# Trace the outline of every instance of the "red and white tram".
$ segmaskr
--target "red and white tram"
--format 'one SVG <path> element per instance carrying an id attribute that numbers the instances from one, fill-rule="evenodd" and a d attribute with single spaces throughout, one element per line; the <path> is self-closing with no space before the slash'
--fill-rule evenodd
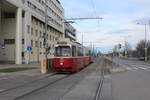
<path id="1" fill-rule="evenodd" d="M 92 57 L 90 55 L 90 50 L 88 48 L 84 47 L 80 44 L 76 42 L 60 41 L 58 41 L 55 46 L 55 56 L 53 60 L 53 66 L 56 72 L 64 71 L 65 72 L 76 72 L 81 69 L 88 65 L 92 62 Z"/>

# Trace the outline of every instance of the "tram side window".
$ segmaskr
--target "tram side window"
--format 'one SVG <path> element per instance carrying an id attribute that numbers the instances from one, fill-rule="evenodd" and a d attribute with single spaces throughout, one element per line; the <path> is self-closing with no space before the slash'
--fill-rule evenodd
<path id="1" fill-rule="evenodd" d="M 86 56 L 89 56 L 90 54 L 89 50 L 86 50 L 85 53 Z"/>
<path id="2" fill-rule="evenodd" d="M 78 48 L 78 56 L 83 56 L 83 49 L 82 48 Z"/>
<path id="3" fill-rule="evenodd" d="M 75 57 L 76 55 L 76 47 L 74 46 L 72 46 L 72 56 Z"/>
<path id="4" fill-rule="evenodd" d="M 92 54 L 91 50 L 89 50 L 89 56 L 93 55 Z"/>

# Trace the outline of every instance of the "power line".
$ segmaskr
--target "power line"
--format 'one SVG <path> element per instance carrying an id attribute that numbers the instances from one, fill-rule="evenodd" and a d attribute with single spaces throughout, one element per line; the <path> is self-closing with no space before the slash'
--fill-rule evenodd
<path id="1" fill-rule="evenodd" d="M 89 20 L 100 19 L 104 19 L 101 17 L 88 17 L 90 18 L 86 17 L 88 18 L 75 18 L 65 19 L 68 20 Z"/>
<path id="2" fill-rule="evenodd" d="M 95 0 L 91 0 L 93 9 L 95 16 L 97 16 L 96 7 L 94 1 Z"/>

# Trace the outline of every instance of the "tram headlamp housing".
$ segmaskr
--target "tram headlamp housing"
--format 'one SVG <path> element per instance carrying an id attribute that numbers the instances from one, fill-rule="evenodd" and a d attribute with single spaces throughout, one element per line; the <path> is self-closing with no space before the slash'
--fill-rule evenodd
<path id="1" fill-rule="evenodd" d="M 63 65 L 62 61 L 60 64 L 61 65 Z"/>

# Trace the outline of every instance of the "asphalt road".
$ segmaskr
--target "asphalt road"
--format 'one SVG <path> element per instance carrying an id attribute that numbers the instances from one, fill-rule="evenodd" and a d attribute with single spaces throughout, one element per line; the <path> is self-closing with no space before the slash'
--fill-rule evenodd
<path id="1" fill-rule="evenodd" d="M 102 67 L 108 66 L 105 64 L 104 66 L 104 63 L 102 59 L 97 59 L 95 62 L 79 72 L 74 74 L 62 74 L 38 75 L 33 75 L 35 74 L 27 75 L 21 75 L 17 74 L 11 75 L 0 75 L 0 100 L 94 100 L 96 99 L 96 95 L 99 94 L 98 99 L 96 100 L 101 100 L 102 98 L 107 100 L 111 100 L 111 80 L 109 76 L 110 75 L 105 76 L 103 82 L 100 80 L 102 80 L 102 75 L 101 71 Z M 98 93 L 99 87 L 99 85 L 103 83 L 102 87 L 100 89 L 100 93 Z"/>
<path id="2" fill-rule="evenodd" d="M 146 100 L 150 100 L 150 64 L 149 62 L 137 61 L 132 61 L 120 59 L 119 61 L 116 57 L 114 61 L 120 64 L 120 67 L 127 69 L 127 71 L 118 73 L 114 73 L 110 75 L 105 75 L 102 83 L 102 75 L 101 71 L 103 67 L 110 66 L 104 63 L 103 59 L 97 59 L 95 62 L 79 72 L 74 74 L 50 74 L 42 75 L 38 73 L 34 73 L 28 74 L 22 73 L 6 74 L 0 73 L 0 100 Z M 99 93 L 98 98 L 99 99 L 96 99 L 98 93 Z M 100 90 L 100 93 L 97 91 Z"/>
<path id="3" fill-rule="evenodd" d="M 123 59 L 117 60 L 119 59 L 115 59 L 113 60 L 117 62 L 119 61 L 120 66 L 122 66 L 128 70 L 125 72 L 120 73 L 111 75 L 112 83 L 112 99 L 115 100 L 150 100 L 150 68 L 150 64 L 149 62 L 137 61 L 121 60 Z"/>

